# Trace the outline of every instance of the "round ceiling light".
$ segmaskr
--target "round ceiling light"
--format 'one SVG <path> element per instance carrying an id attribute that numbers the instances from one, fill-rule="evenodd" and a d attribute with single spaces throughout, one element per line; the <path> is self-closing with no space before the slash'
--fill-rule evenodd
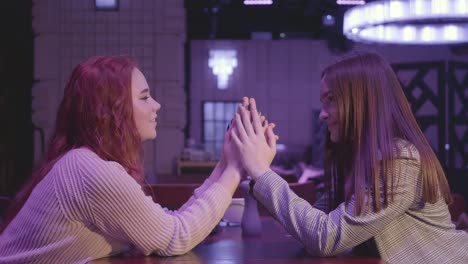
<path id="1" fill-rule="evenodd" d="M 407 44 L 451 44 L 468 42 L 468 0 L 392 0 L 388 1 L 378 1 L 359 6 L 354 7 L 346 11 L 344 15 L 343 28 L 344 34 L 350 39 L 361 42 Z"/>

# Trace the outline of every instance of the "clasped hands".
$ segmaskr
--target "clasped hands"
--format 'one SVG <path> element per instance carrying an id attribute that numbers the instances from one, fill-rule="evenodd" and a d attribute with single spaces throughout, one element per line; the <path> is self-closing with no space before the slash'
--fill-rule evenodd
<path id="1" fill-rule="evenodd" d="M 244 176 L 248 176 L 255 180 L 269 170 L 272 161 L 276 154 L 276 143 L 279 137 L 272 131 L 276 124 L 267 122 L 267 119 L 258 112 L 255 99 L 244 97 L 242 102 L 238 107 L 237 111 L 224 137 L 222 159 L 227 164 L 225 165 L 234 167 L 238 170 L 243 172 Z"/>

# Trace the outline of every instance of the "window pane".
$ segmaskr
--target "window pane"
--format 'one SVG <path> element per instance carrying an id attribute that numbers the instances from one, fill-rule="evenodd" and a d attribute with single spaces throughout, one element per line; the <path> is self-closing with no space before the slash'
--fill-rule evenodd
<path id="1" fill-rule="evenodd" d="M 204 144 L 205 150 L 208 154 L 209 153 L 215 154 L 216 153 L 215 148 L 215 143 L 213 142 L 207 142 Z"/>
<path id="2" fill-rule="evenodd" d="M 222 142 L 223 140 L 224 133 L 226 129 L 225 128 L 225 123 L 224 121 L 220 121 L 215 123 L 215 133 L 216 137 L 215 139 Z"/>
<path id="3" fill-rule="evenodd" d="M 204 102 L 203 107 L 203 129 L 204 127 L 203 135 L 203 139 L 205 146 L 205 150 L 214 154 L 216 158 L 219 158 L 222 150 L 223 140 L 224 136 L 227 126 L 233 117 L 237 109 L 238 102 L 218 102 L 213 101 L 209 102 Z"/>
<path id="4" fill-rule="evenodd" d="M 225 111 L 225 120 L 229 120 L 230 121 L 234 116 L 236 109 L 236 104 L 231 103 L 227 103 L 229 104 L 226 104 Z"/>
<path id="5" fill-rule="evenodd" d="M 219 156 L 222 152 L 222 141 L 221 143 L 219 142 L 215 144 L 215 152 L 213 152 L 218 154 L 217 157 L 217 158 L 221 157 Z"/>
<path id="6" fill-rule="evenodd" d="M 215 116 L 215 120 L 223 120 L 224 118 L 224 103 L 220 102 L 216 103 L 215 104 L 215 114 L 214 112 Z"/>
<path id="7" fill-rule="evenodd" d="M 215 140 L 214 122 L 210 121 L 205 121 L 204 128 L 204 138 L 205 142 Z"/>
<path id="8" fill-rule="evenodd" d="M 204 120 L 213 120 L 213 113 L 214 107 L 212 102 L 207 102 L 205 103 L 204 104 Z"/>

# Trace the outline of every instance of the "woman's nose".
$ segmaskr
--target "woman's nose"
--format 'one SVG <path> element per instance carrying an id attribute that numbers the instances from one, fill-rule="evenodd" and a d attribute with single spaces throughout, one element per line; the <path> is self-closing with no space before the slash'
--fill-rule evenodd
<path id="1" fill-rule="evenodd" d="M 156 101 L 154 99 L 154 103 L 155 103 L 153 107 L 153 109 L 155 112 L 159 110 L 161 108 L 161 104 L 160 104 Z"/>
<path id="2" fill-rule="evenodd" d="M 319 117 L 320 120 L 323 121 L 327 121 L 328 117 L 328 113 L 322 109 L 320 112 Z"/>

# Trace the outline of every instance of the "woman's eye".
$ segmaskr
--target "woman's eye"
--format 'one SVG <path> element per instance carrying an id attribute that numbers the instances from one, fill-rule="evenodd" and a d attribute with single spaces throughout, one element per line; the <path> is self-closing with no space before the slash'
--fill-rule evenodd
<path id="1" fill-rule="evenodd" d="M 146 96 L 140 99 L 147 101 L 145 100 L 147 100 L 151 97 L 148 96 Z"/>

